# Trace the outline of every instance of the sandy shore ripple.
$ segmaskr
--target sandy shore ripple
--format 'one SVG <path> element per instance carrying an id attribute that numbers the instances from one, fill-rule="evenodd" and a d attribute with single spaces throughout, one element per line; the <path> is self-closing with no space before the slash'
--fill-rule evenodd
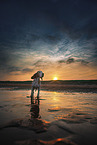
<path id="1" fill-rule="evenodd" d="M 64 119 L 56 120 L 52 122 L 47 122 L 41 119 L 37 118 L 30 118 L 16 119 L 4 125 L 0 126 L 0 142 L 4 145 L 8 144 L 13 145 L 94 145 L 94 143 L 97 143 L 97 138 L 96 140 L 97 132 L 97 125 L 96 126 L 92 124 L 88 123 L 91 121 L 86 122 L 85 119 L 87 120 L 91 120 L 91 118 L 93 122 L 93 119 L 88 116 L 81 114 L 79 115 L 78 113 L 75 117 L 74 115 L 69 116 L 69 119 L 67 115 L 67 121 L 66 119 L 66 115 Z M 97 124 L 96 120 L 97 122 L 97 119 L 94 119 L 94 124 Z M 81 118 L 79 117 L 79 122 L 77 116 L 79 116 L 81 115 Z M 89 139 L 88 137 L 89 135 Z M 77 121 L 76 119 L 77 118 Z"/>

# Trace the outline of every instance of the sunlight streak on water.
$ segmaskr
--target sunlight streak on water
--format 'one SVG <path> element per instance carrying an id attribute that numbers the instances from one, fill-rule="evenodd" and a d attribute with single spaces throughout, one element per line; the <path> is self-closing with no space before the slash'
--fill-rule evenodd
<path id="1" fill-rule="evenodd" d="M 63 118 L 69 115 L 69 113 L 72 117 L 72 114 L 84 114 L 84 113 L 95 117 L 96 115 L 97 117 L 97 94 L 95 93 L 79 93 L 61 92 L 42 91 L 40 93 L 40 104 L 39 109 L 40 107 L 40 111 L 39 113 L 42 119 L 48 121 L 54 121 L 55 119 L 59 119 L 63 117 Z M 19 90 L 13 91 L 5 90 L 0 90 L 0 116 L 1 116 L 0 120 L 0 124 L 5 123 L 14 119 L 27 117 L 31 115 L 30 112 L 31 105 L 30 104 L 30 97 L 26 97 L 30 95 L 30 91 L 28 90 Z"/>
<path id="2" fill-rule="evenodd" d="M 66 114 L 72 113 L 78 111 L 83 112 L 87 114 L 91 114 L 93 116 L 97 116 L 97 94 L 89 93 L 71 93 L 67 92 L 69 93 L 59 92 L 49 92 L 43 91 L 45 92 L 41 92 L 41 97 L 46 99 L 45 101 L 41 102 L 41 115 L 45 118 L 46 115 L 48 119 L 50 115 L 50 117 L 54 116 L 53 117 L 57 116 L 57 117 L 61 115 Z M 48 109 L 51 109 L 51 111 L 48 111 Z"/>

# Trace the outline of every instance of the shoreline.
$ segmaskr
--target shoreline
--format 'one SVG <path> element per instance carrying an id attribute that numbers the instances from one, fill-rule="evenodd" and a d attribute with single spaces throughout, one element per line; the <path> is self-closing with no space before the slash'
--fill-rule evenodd
<path id="1" fill-rule="evenodd" d="M 55 91 L 60 92 L 60 91 L 75 92 L 82 92 L 87 93 L 92 92 L 93 93 L 97 93 L 97 85 L 69 85 L 55 84 L 41 84 L 41 90 L 48 91 Z M 22 90 L 20 89 L 25 90 L 31 90 L 31 84 L 0 84 L 0 89 L 8 89 L 9 88 L 11 90 Z"/>
<path id="2" fill-rule="evenodd" d="M 75 92 L 86 92 L 86 93 L 90 92 L 97 93 L 97 80 L 55 80 L 57 81 L 51 80 L 53 81 L 41 81 L 41 90 L 52 91 L 60 91 Z M 24 89 L 31 90 L 32 82 L 33 81 L 0 81 L 0 87 L 1 89 L 4 88 L 2 89 L 6 88 L 4 89 L 9 88 L 11 91 L 11 89 L 14 90 Z"/>

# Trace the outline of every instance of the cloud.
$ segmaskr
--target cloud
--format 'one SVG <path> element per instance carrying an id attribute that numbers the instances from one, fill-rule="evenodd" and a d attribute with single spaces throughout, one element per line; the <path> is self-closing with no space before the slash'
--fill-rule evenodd
<path id="1" fill-rule="evenodd" d="M 33 71 L 35 69 L 25 68 L 21 70 L 23 73 L 28 73 Z"/>
<path id="2" fill-rule="evenodd" d="M 81 59 L 68 58 L 67 60 L 62 59 L 64 60 L 59 60 L 58 63 L 64 63 L 69 64 L 78 62 L 79 63 L 83 65 L 87 65 L 89 62 L 85 60 Z"/>
<path id="3" fill-rule="evenodd" d="M 60 35 L 56 34 L 48 34 L 50 35 L 46 34 L 45 36 L 45 40 L 49 41 L 50 42 L 55 42 L 56 44 L 56 42 L 61 40 L 61 39 Z"/>
<path id="4" fill-rule="evenodd" d="M 0 55 L 0 69 L 2 73 L 4 73 L 8 74 L 9 73 L 21 71 L 21 68 L 19 64 L 18 66 L 18 61 L 23 58 L 21 57 L 23 56 L 18 55 L 11 49 L 4 49 L 2 48 Z"/>
<path id="5" fill-rule="evenodd" d="M 7 66 L 6 70 L 7 70 L 8 73 L 20 71 L 22 69 L 20 67 L 14 66 Z"/>
<path id="6" fill-rule="evenodd" d="M 70 0 L 66 1 L 62 0 L 46 0 L 48 1 L 43 0 L 39 1 L 40 0 L 30 1 L 24 0 L 23 2 L 19 0 L 15 1 L 10 0 L 10 2 L 5 0 L 0 2 L 0 20 L 2 20 L 0 23 L 0 68 L 2 73 L 5 72 L 10 74 L 14 73 L 21 74 L 25 75 L 25 73 L 29 73 L 38 69 L 44 68 L 51 69 L 55 66 L 64 67 L 60 64 L 62 64 L 67 67 L 69 64 L 73 64 L 78 63 L 76 64 L 82 65 L 95 64 L 96 67 L 97 65 L 97 25 L 97 4 L 96 0 Z"/>
<path id="7" fill-rule="evenodd" d="M 59 60 L 58 63 L 64 63 L 68 64 L 76 62 L 75 61 L 75 59 L 73 58 L 69 58 L 66 60 L 62 59 L 64 60 Z"/>
<path id="8" fill-rule="evenodd" d="M 68 58 L 66 62 L 67 64 L 74 63 L 75 59 L 74 61 L 74 58 L 70 58 L 69 59 Z"/>
<path id="9" fill-rule="evenodd" d="M 6 73 L 6 75 L 7 75 L 13 72 L 17 72 L 21 71 L 21 68 L 16 66 L 13 66 L 6 64 L 5 65 L 0 67 L 0 69 L 2 73 Z"/>
<path id="10" fill-rule="evenodd" d="M 76 60 L 76 62 L 80 62 L 82 65 L 86 65 L 90 63 L 89 62 L 81 59 L 77 59 L 79 60 Z"/>

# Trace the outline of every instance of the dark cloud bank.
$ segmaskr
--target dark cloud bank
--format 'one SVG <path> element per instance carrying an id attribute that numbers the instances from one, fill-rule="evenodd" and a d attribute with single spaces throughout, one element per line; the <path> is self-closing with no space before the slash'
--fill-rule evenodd
<path id="1" fill-rule="evenodd" d="M 9 0 L 10 1 L 4 0 L 6 1 L 0 1 L 0 52 L 1 50 L 0 57 L 0 65 L 1 71 L 5 70 L 7 72 L 21 71 L 22 72 L 30 72 L 35 66 L 39 64 L 39 61 L 36 65 L 33 61 L 32 69 L 23 66 L 22 68 L 16 65 L 18 61 L 22 60 L 23 54 L 20 55 L 19 52 L 25 50 L 25 53 L 29 52 L 40 52 L 40 55 L 56 56 L 60 56 L 63 54 L 65 58 L 60 58 L 55 62 L 62 64 L 62 63 L 69 64 L 77 62 L 81 64 L 87 65 L 92 62 L 93 65 L 97 66 L 97 0 L 67 0 L 69 1 L 61 0 L 28 0 L 30 1 L 24 0 L 13 0 L 15 1 Z M 59 48 L 55 52 L 55 47 Z M 41 60 L 39 58 L 36 62 Z M 14 54 L 14 51 L 18 53 Z M 66 53 L 69 55 L 64 55 Z"/>

